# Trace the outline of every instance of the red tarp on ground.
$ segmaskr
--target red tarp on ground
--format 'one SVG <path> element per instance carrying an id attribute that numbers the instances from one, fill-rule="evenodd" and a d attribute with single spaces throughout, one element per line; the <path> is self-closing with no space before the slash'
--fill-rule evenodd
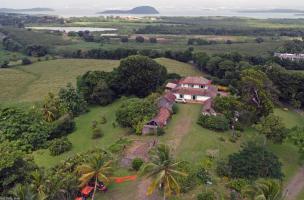
<path id="1" fill-rule="evenodd" d="M 137 176 L 135 174 L 134 176 L 130 176 L 120 177 L 115 177 L 113 178 L 116 184 L 117 183 L 122 183 L 128 181 L 132 181 L 136 180 Z"/>
<path id="2" fill-rule="evenodd" d="M 93 189 L 94 191 L 94 187 L 93 187 L 88 186 L 84 187 L 81 191 L 82 194 L 87 196 L 87 194 L 88 196 Z"/>

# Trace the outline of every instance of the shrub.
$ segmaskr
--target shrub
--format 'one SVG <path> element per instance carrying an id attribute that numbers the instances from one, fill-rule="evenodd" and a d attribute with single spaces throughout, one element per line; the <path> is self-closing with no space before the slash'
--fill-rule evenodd
<path id="1" fill-rule="evenodd" d="M 65 136 L 70 133 L 74 131 L 75 129 L 75 122 L 72 116 L 68 114 L 65 114 L 56 121 L 54 123 L 54 129 L 51 133 L 49 139 L 52 139 L 60 137 Z"/>
<path id="2" fill-rule="evenodd" d="M 102 116 L 100 120 L 100 124 L 106 124 L 107 122 L 107 120 L 105 116 Z"/>
<path id="3" fill-rule="evenodd" d="M 132 164 L 132 168 L 137 171 L 140 169 L 144 162 L 141 158 L 135 158 L 134 160 L 133 158 Z"/>
<path id="4" fill-rule="evenodd" d="M 91 124 L 92 129 L 98 128 L 97 127 L 98 124 L 96 120 L 95 120 L 93 121 L 92 122 L 92 126 Z"/>
<path id="5" fill-rule="evenodd" d="M 230 177 L 231 173 L 231 169 L 227 162 L 228 161 L 223 160 L 219 160 L 217 163 L 216 170 L 217 175 L 221 177 Z"/>
<path id="6" fill-rule="evenodd" d="M 249 181 L 245 179 L 234 179 L 230 181 L 227 185 L 227 187 L 234 190 L 238 192 L 241 192 L 244 187 L 249 184 Z"/>
<path id="7" fill-rule="evenodd" d="M 216 194 L 215 196 L 214 192 L 210 191 L 205 191 L 207 192 L 203 192 L 199 194 L 198 193 L 197 200 L 215 200 L 216 198 Z"/>
<path id="8" fill-rule="evenodd" d="M 63 137 L 61 138 L 55 139 L 52 141 L 51 142 L 49 148 L 50 153 L 52 156 L 56 156 L 68 151 L 72 148 L 72 143 L 67 139 L 69 138 Z"/>
<path id="9" fill-rule="evenodd" d="M 203 183 L 206 184 L 209 182 L 211 182 L 211 177 L 207 170 L 206 169 L 201 167 L 202 168 L 198 169 L 197 174 L 198 179 Z"/>
<path id="10" fill-rule="evenodd" d="M 121 42 L 123 43 L 127 43 L 129 41 L 128 37 L 124 36 L 126 37 L 121 37 Z"/>
<path id="11" fill-rule="evenodd" d="M 223 115 L 213 116 L 201 115 L 198 121 L 198 124 L 205 128 L 217 131 L 225 131 L 229 129 L 229 120 Z"/>
<path id="12" fill-rule="evenodd" d="M 165 132 L 163 128 L 159 128 L 158 126 L 157 131 L 157 135 L 160 136 L 164 135 L 165 133 Z"/>
<path id="13" fill-rule="evenodd" d="M 157 38 L 153 38 L 153 37 L 149 39 L 150 41 L 150 43 L 157 43 Z"/>
<path id="14" fill-rule="evenodd" d="M 108 148 L 111 153 L 115 153 L 115 154 L 123 151 L 130 142 L 129 140 L 125 138 L 122 138 L 118 140 Z"/>
<path id="15" fill-rule="evenodd" d="M 22 59 L 22 65 L 28 65 L 32 63 L 32 61 L 28 58 L 26 57 Z"/>
<path id="16" fill-rule="evenodd" d="M 8 60 L 4 60 L 0 63 L 0 67 L 3 68 L 4 68 L 8 67 L 9 63 L 9 61 Z"/>
<path id="17" fill-rule="evenodd" d="M 178 104 L 173 104 L 172 109 L 173 114 L 177 114 L 179 110 L 178 106 L 176 105 Z"/>
<path id="18" fill-rule="evenodd" d="M 93 129 L 92 139 L 97 139 L 103 137 L 104 135 L 101 129 L 100 128 L 97 128 Z"/>
<path id="19" fill-rule="evenodd" d="M 135 42 L 142 43 L 145 41 L 145 38 L 141 36 L 137 36 L 135 40 L 137 41 Z"/>
<path id="20" fill-rule="evenodd" d="M 187 174 L 187 176 L 179 176 L 177 179 L 178 183 L 179 182 L 182 194 L 190 191 L 196 186 L 197 186 L 198 182 L 197 173 L 196 168 L 195 168 L 188 162 L 183 162 L 178 165 L 179 171 L 181 171 Z"/>

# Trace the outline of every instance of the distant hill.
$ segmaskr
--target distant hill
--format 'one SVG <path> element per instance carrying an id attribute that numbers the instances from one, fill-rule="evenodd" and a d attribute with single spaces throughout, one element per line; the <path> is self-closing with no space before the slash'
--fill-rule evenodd
<path id="1" fill-rule="evenodd" d="M 272 9 L 268 10 L 241 10 L 237 12 L 244 13 L 304 13 L 304 10 L 292 9 Z"/>
<path id="2" fill-rule="evenodd" d="M 53 9 L 49 8 L 34 8 L 20 9 L 4 8 L 0 8 L 0 12 L 12 13 L 25 12 L 45 12 L 54 11 Z"/>
<path id="3" fill-rule="evenodd" d="M 108 10 L 101 12 L 97 13 L 100 14 L 159 14 L 159 11 L 154 8 L 155 7 L 147 6 L 138 6 L 140 7 L 136 7 L 130 10 Z"/>

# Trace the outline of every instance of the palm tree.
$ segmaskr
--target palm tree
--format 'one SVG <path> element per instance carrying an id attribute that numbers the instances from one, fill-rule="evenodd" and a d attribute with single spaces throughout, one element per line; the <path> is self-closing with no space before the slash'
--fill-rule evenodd
<path id="1" fill-rule="evenodd" d="M 282 189 L 281 185 L 278 181 L 270 180 L 258 180 L 257 182 L 252 185 L 250 185 L 246 186 L 242 192 L 243 196 L 250 199 L 251 200 L 282 200 L 285 198 L 284 197 L 282 193 Z"/>
<path id="2" fill-rule="evenodd" d="M 37 200 L 37 196 L 33 190 L 34 189 L 29 186 L 31 185 L 24 185 L 18 184 L 14 189 L 12 193 L 13 195 L 17 197 L 21 200 Z"/>
<path id="3" fill-rule="evenodd" d="M 112 161 L 108 161 L 103 155 L 97 155 L 92 158 L 88 164 L 84 164 L 77 167 L 76 172 L 82 176 L 79 179 L 80 183 L 81 181 L 80 187 L 82 187 L 89 183 L 93 179 L 95 183 L 94 190 L 92 197 L 92 200 L 94 200 L 98 182 L 101 181 L 106 184 L 110 182 L 109 178 L 107 177 L 111 174 L 111 169 L 110 165 Z"/>
<path id="4" fill-rule="evenodd" d="M 45 181 L 46 181 L 43 173 L 37 170 L 31 173 L 32 180 L 32 187 L 36 190 L 37 194 L 37 196 L 38 200 L 43 200 L 47 199 L 47 196 L 45 192 L 46 190 Z"/>
<path id="5" fill-rule="evenodd" d="M 155 190 L 156 188 L 163 189 L 164 195 L 164 200 L 173 193 L 180 194 L 180 188 L 179 184 L 177 180 L 177 176 L 187 176 L 187 174 L 182 172 L 178 171 L 178 165 L 182 162 L 174 162 L 170 154 L 170 150 L 168 146 L 164 145 L 158 145 L 151 155 L 151 162 L 145 164 L 141 167 L 140 171 L 140 175 L 145 176 L 148 178 L 152 178 L 153 180 L 148 189 L 147 195 L 151 195 Z"/>

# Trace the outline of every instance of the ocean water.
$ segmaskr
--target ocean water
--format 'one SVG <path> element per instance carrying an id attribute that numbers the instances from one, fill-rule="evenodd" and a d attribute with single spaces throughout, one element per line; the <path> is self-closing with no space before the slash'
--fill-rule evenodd
<path id="1" fill-rule="evenodd" d="M 203 16 L 216 16 L 239 17 L 244 17 L 264 19 L 271 18 L 304 18 L 304 16 L 299 16 L 294 13 L 250 13 L 238 12 L 237 10 L 227 9 L 211 9 L 191 10 L 187 9 L 179 10 L 163 10 L 159 9 L 161 14 L 152 16 L 190 16 L 194 17 Z M 66 18 L 71 17 L 83 17 L 85 16 L 89 17 L 106 16 L 131 16 L 130 14 L 124 15 L 108 15 L 98 14 L 96 13 L 103 10 L 91 9 L 71 9 L 65 8 L 67 9 L 57 9 L 51 12 L 25 12 L 25 14 L 43 14 L 54 15 Z M 145 16 L 143 15 L 133 15 L 136 16 Z"/>

